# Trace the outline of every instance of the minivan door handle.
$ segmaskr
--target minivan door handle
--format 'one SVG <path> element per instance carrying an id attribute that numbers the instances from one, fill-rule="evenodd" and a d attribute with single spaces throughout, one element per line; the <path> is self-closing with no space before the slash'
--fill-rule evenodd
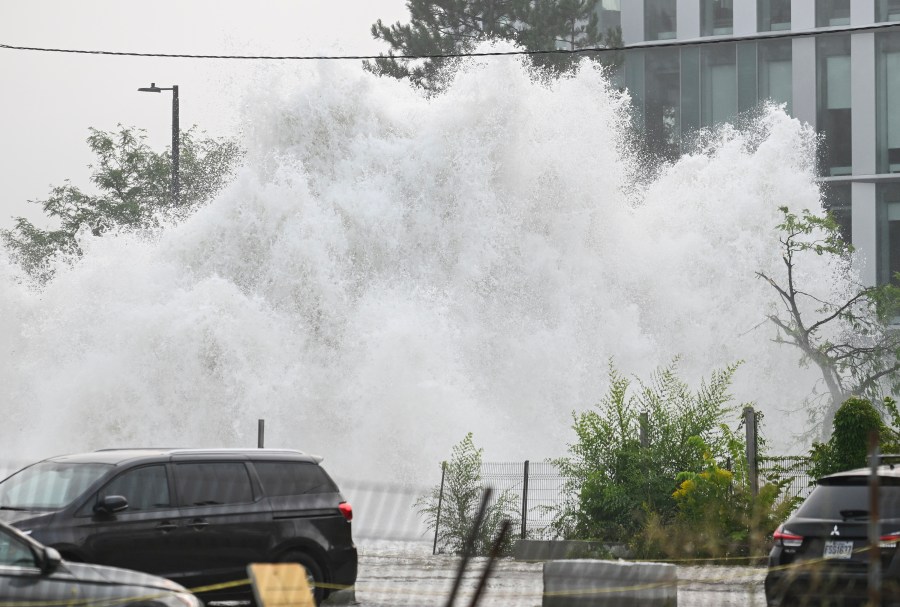
<path id="1" fill-rule="evenodd" d="M 205 519 L 199 518 L 195 519 L 188 524 L 192 527 L 196 530 L 199 531 L 208 526 L 209 522 Z"/>
<path id="2" fill-rule="evenodd" d="M 177 529 L 177 525 L 169 522 L 163 522 L 158 524 L 156 528 L 164 533 Z"/>

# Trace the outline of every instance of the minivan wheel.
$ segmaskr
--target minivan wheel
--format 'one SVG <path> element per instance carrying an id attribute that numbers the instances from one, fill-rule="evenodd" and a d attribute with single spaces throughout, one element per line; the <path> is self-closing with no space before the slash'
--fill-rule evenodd
<path id="1" fill-rule="evenodd" d="M 325 597 L 325 590 L 320 584 L 325 581 L 323 573 L 321 568 L 313 558 L 306 553 L 297 551 L 293 551 L 284 554 L 279 558 L 279 562 L 291 562 L 300 564 L 307 571 L 307 580 L 310 586 L 313 590 L 313 594 L 316 605 L 320 605 Z"/>

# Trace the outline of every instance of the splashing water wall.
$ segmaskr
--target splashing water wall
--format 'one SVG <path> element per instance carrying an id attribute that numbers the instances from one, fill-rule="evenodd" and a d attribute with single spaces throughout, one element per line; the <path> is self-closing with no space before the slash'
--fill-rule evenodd
<path id="1" fill-rule="evenodd" d="M 806 418 L 795 410 L 816 386 L 816 371 L 798 367 L 798 352 L 772 343 L 773 327 L 763 322 L 775 303 L 774 292 L 753 274 L 760 269 L 779 275 L 777 207 L 820 209 L 819 193 L 813 178 L 813 134 L 775 109 L 745 132 L 723 131 L 705 152 L 685 157 L 652 179 L 637 180 L 641 162 L 625 149 L 627 101 L 609 89 L 601 74 L 591 69 L 552 84 L 536 84 L 516 61 L 504 57 L 465 66 L 446 94 L 428 101 L 398 81 L 375 78 L 353 66 L 324 65 L 252 85 L 263 94 L 246 100 L 247 159 L 234 184 L 206 209 L 151 238 L 125 234 L 84 240 L 85 257 L 36 293 L 0 252 L 0 396 L 2 456 L 22 458 L 124 445 L 255 446 L 257 418 L 267 419 L 267 444 L 321 453 L 339 477 L 431 480 L 438 463 L 470 429 L 489 460 L 536 459 L 565 454 L 573 410 L 592 406 L 605 392 L 609 359 L 623 372 L 646 375 L 679 354 L 681 374 L 695 385 L 713 369 L 743 359 L 734 384 L 736 403 L 754 401 L 766 414 L 769 442 L 786 445 Z M 802 268 L 820 289 L 836 283 L 822 260 L 808 259 Z"/>

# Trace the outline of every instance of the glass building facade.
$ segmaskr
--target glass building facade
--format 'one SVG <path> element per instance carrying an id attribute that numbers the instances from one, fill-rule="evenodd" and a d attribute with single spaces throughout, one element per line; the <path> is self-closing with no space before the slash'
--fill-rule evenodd
<path id="1" fill-rule="evenodd" d="M 851 0 L 815 0 L 816 18 L 816 27 L 848 26 L 851 22 Z"/>
<path id="2" fill-rule="evenodd" d="M 758 31 L 763 32 L 790 30 L 791 26 L 791 0 L 761 0 L 757 3 L 758 17 Z"/>
<path id="3" fill-rule="evenodd" d="M 738 120 L 766 102 L 781 105 L 789 114 L 813 126 L 821 139 L 817 166 L 822 181 L 823 203 L 838 221 L 845 236 L 864 257 L 863 280 L 870 284 L 889 282 L 900 269 L 900 0 L 631 0 L 627 2 L 603 0 L 600 17 L 620 27 L 625 47 L 622 81 L 633 97 L 635 124 L 643 130 L 647 151 L 660 158 L 673 158 L 690 149 L 700 129 Z M 878 31 L 859 28 L 878 25 Z"/>

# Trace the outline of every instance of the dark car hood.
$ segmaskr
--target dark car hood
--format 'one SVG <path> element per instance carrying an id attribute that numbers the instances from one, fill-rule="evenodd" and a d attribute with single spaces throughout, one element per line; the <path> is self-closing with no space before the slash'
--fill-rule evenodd
<path id="1" fill-rule="evenodd" d="M 29 530 L 29 524 L 46 524 L 53 516 L 55 512 L 39 511 L 8 510 L 0 509 L 0 521 L 7 523 L 21 530 Z"/>
<path id="2" fill-rule="evenodd" d="M 70 562 L 66 561 L 60 567 L 68 570 L 77 580 L 94 583 L 103 583 L 141 587 L 156 590 L 185 591 L 182 587 L 164 578 L 130 570 L 91 564 Z"/>

